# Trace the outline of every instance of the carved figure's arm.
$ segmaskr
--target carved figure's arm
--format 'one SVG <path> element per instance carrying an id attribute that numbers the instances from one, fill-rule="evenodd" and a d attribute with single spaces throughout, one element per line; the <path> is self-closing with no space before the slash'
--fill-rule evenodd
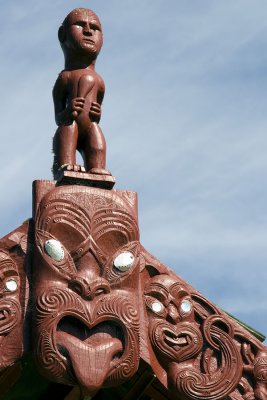
<path id="1" fill-rule="evenodd" d="M 104 97 L 105 89 L 104 81 L 100 78 L 100 84 L 99 89 L 97 95 L 97 102 L 92 102 L 89 114 L 90 119 L 94 122 L 95 122 L 99 123 L 101 116 L 101 105 Z"/>
<path id="2" fill-rule="evenodd" d="M 55 119 L 58 126 L 65 124 L 71 124 L 73 120 L 75 120 L 79 114 L 83 110 L 85 98 L 81 97 L 76 97 L 72 99 L 68 105 L 67 96 L 68 92 L 67 91 L 69 74 L 64 70 L 59 76 L 54 86 L 53 91 L 53 95 L 55 115 Z"/>
<path id="3" fill-rule="evenodd" d="M 67 78 L 66 74 L 61 73 L 58 77 L 55 83 L 52 94 L 53 96 L 54 105 L 55 117 L 56 124 L 59 126 L 65 123 L 70 117 L 69 113 L 66 107 L 67 93 Z"/>

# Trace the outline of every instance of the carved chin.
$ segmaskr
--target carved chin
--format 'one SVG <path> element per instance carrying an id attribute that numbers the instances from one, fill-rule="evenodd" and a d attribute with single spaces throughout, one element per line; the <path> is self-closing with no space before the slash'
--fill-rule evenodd
<path id="1" fill-rule="evenodd" d="M 81 321 L 73 317 L 66 316 L 58 323 L 55 339 L 57 349 L 65 361 L 67 365 L 71 365 L 73 374 L 83 390 L 84 394 L 89 394 L 101 387 L 114 368 L 120 363 L 124 353 L 125 347 L 123 331 L 120 325 L 109 321 L 100 323 L 90 329 Z"/>

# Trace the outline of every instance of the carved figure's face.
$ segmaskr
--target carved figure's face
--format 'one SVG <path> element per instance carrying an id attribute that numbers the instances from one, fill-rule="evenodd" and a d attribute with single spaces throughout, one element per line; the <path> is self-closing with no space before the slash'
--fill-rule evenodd
<path id="1" fill-rule="evenodd" d="M 165 274 L 152 277 L 145 289 L 145 302 L 148 313 L 149 323 L 149 335 L 154 350 L 159 357 L 160 363 L 167 367 L 172 361 L 180 363 L 193 357 L 200 351 L 203 343 L 201 334 L 197 324 L 194 321 L 194 315 L 193 304 L 191 299 L 183 284 Z"/>
<path id="2" fill-rule="evenodd" d="M 97 16 L 91 10 L 81 9 L 76 9 L 71 12 L 68 16 L 65 23 L 65 35 L 64 46 L 78 52 L 78 53 L 94 55 L 97 56 L 102 46 L 103 41 L 101 24 Z"/>
<path id="3" fill-rule="evenodd" d="M 9 254 L 4 251 L 0 251 L 0 370 L 6 368 L 20 357 L 22 352 L 23 341 L 21 319 L 21 310 L 19 298 L 20 288 L 20 281 L 17 267 L 15 263 L 9 255 Z"/>
<path id="4" fill-rule="evenodd" d="M 36 221 L 36 240 L 37 250 L 34 269 L 34 284 L 36 307 L 35 313 L 37 344 L 35 351 L 37 362 L 41 370 L 49 379 L 68 384 L 79 384 L 85 394 L 89 394 L 103 386 L 116 386 L 134 374 L 138 367 L 139 359 L 139 238 L 135 212 L 123 198 L 113 192 L 76 186 L 67 193 L 66 187 L 57 188 L 43 198 Z"/>

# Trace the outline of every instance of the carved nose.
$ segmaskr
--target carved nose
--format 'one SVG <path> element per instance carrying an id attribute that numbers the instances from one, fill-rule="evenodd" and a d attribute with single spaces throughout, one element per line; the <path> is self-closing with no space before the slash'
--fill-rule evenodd
<path id="1" fill-rule="evenodd" d="M 100 278 L 95 280 L 92 282 L 88 283 L 86 279 L 79 277 L 78 277 L 72 281 L 69 285 L 70 288 L 82 297 L 87 300 L 92 300 L 97 296 L 109 293 L 110 291 L 110 286 L 108 282 L 104 279 Z"/>
<path id="2" fill-rule="evenodd" d="M 92 34 L 89 24 L 86 24 L 83 29 L 83 31 L 84 35 L 89 36 L 93 35 Z"/>
<path id="3" fill-rule="evenodd" d="M 170 303 L 168 307 L 168 313 L 167 320 L 173 324 L 176 324 L 179 320 L 179 314 L 177 309 L 174 304 L 172 304 Z"/>

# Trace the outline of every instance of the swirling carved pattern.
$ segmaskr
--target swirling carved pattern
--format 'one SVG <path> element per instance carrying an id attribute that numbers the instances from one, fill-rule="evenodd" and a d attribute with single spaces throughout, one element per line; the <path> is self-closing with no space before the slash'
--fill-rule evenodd
<path id="1" fill-rule="evenodd" d="M 56 380 L 61 383 L 65 383 L 67 384 L 74 383 L 74 379 L 72 375 L 67 367 L 67 363 L 62 357 L 58 351 L 56 346 L 54 342 L 54 337 L 53 330 L 49 330 L 43 329 L 38 337 L 38 340 L 36 348 L 36 352 L 35 357 L 37 358 L 42 369 L 46 371 L 51 378 L 51 379 Z"/>
<path id="2" fill-rule="evenodd" d="M 104 315 L 119 316 L 120 320 L 127 326 L 128 324 L 132 327 L 138 332 L 139 322 L 139 310 L 136 309 L 135 304 L 135 298 L 131 303 L 131 297 L 125 297 L 118 295 L 112 295 L 107 297 L 103 297 L 102 301 L 97 310 L 97 315 L 101 316 Z"/>
<path id="3" fill-rule="evenodd" d="M 137 371 L 139 360 L 140 335 L 139 330 L 139 312 L 134 305 L 134 303 L 131 299 L 120 296 L 111 296 L 108 298 L 104 298 L 97 312 L 98 316 L 102 317 L 105 316 L 113 318 L 113 320 L 116 315 L 125 330 L 126 347 L 124 351 L 124 355 L 120 360 L 119 364 L 112 371 L 107 380 L 107 384 L 110 385 L 118 384 L 123 382 L 130 378 Z"/>
<path id="4" fill-rule="evenodd" d="M 242 360 L 238 349 L 231 336 L 214 324 L 222 323 L 229 327 L 229 323 L 220 316 L 212 316 L 207 319 L 203 330 L 206 341 L 212 348 L 218 351 L 221 357 L 221 366 L 212 374 L 204 374 L 192 368 L 181 371 L 177 376 L 176 385 L 179 390 L 187 395 L 191 399 L 205 399 L 209 400 L 216 399 L 216 400 L 223 399 L 234 390 L 234 389 L 238 384 L 242 375 Z"/>
<path id="5" fill-rule="evenodd" d="M 0 301 L 0 335 L 6 335 L 9 333 L 20 323 L 21 319 L 21 309 L 20 305 L 16 300 L 12 299 L 5 299 Z"/>
<path id="6" fill-rule="evenodd" d="M 257 353 L 257 356 L 254 361 L 254 375 L 256 379 L 265 382 L 267 382 L 267 352 L 265 351 Z"/>
<path id="7" fill-rule="evenodd" d="M 87 237 L 90 232 L 91 228 L 91 219 L 86 209 L 78 206 L 77 203 L 71 202 L 67 200 L 64 201 L 60 199 L 50 199 L 49 203 L 42 208 L 42 212 L 39 212 L 36 221 L 36 227 L 41 230 L 51 232 L 53 228 L 53 225 L 60 223 L 77 231 L 81 234 L 84 239 Z"/>
<path id="8" fill-rule="evenodd" d="M 85 308 L 79 297 L 69 290 L 66 289 L 64 290 L 57 288 L 53 288 L 48 291 L 44 291 L 38 298 L 36 304 L 36 321 L 38 325 L 42 323 L 45 327 L 50 324 L 54 324 L 56 319 L 60 318 L 62 314 L 67 312 L 77 314 L 85 317 L 87 313 Z"/>

